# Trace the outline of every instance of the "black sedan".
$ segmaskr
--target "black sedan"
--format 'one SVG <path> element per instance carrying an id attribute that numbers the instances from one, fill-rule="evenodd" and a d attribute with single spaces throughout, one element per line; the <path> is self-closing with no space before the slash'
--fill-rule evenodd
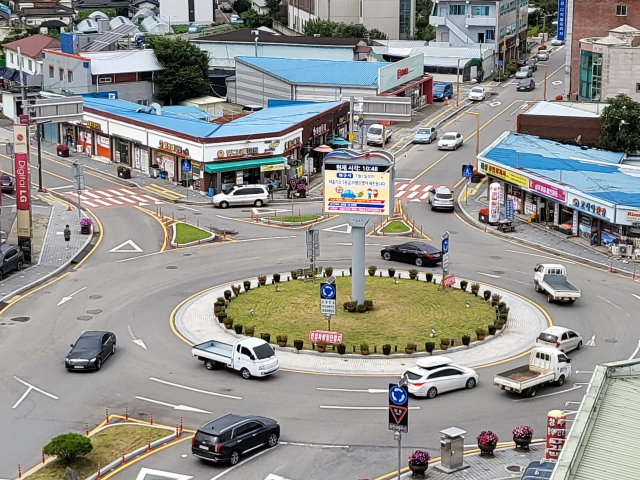
<path id="1" fill-rule="evenodd" d="M 111 355 L 115 354 L 116 350 L 116 337 L 114 333 L 103 331 L 87 331 L 82 334 L 75 343 L 71 345 L 72 348 L 65 360 L 65 366 L 67 370 L 100 370 L 104 361 Z"/>
<path id="2" fill-rule="evenodd" d="M 21 270 L 24 262 L 24 255 L 20 246 L 5 244 L 0 247 L 0 278 L 14 270 Z"/>
<path id="3" fill-rule="evenodd" d="M 531 78 L 525 78 L 518 81 L 517 87 L 517 91 L 531 91 L 535 89 L 535 83 L 534 79 L 530 77 Z"/>
<path id="4" fill-rule="evenodd" d="M 422 242 L 410 242 L 395 246 L 388 246 L 381 250 L 381 255 L 384 260 L 393 260 L 415 264 L 417 266 L 430 265 L 436 264 L 442 261 L 442 252 L 432 245 Z"/>
<path id="5" fill-rule="evenodd" d="M 234 466 L 240 461 L 241 456 L 262 447 L 272 448 L 277 445 L 280 434 L 280 426 L 274 419 L 258 416 L 243 416 L 232 414 L 227 414 L 208 423 L 199 428 L 192 442 L 192 454 L 201 459 L 219 463 L 229 463 Z"/>
<path id="6" fill-rule="evenodd" d="M 11 194 L 15 193 L 15 183 L 14 179 L 10 176 L 8 174 L 2 173 L 0 183 L 1 181 L 1 189 L 2 193 L 7 193 Z"/>

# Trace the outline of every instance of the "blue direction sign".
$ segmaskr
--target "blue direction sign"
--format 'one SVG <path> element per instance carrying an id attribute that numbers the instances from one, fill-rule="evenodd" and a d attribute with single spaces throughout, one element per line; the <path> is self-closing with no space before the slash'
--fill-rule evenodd
<path id="1" fill-rule="evenodd" d="M 396 385 L 390 382 L 389 387 L 389 403 L 388 428 L 393 431 L 403 433 L 408 433 L 408 391 L 406 385 Z"/>
<path id="2" fill-rule="evenodd" d="M 448 253 L 449 245 L 449 239 L 448 237 L 442 239 L 442 252 L 443 254 L 447 254 Z"/>
<path id="3" fill-rule="evenodd" d="M 321 286 L 321 298 L 324 299 L 335 299 L 336 297 L 336 291 L 335 286 L 332 285 L 327 283 L 323 283 Z"/>
<path id="4" fill-rule="evenodd" d="M 401 387 L 396 385 L 391 385 L 389 391 L 389 395 L 391 402 L 397 405 L 402 406 L 406 403 L 407 397 L 407 393 L 405 389 Z"/>
<path id="5" fill-rule="evenodd" d="M 187 172 L 191 172 L 191 163 L 189 159 L 187 158 L 186 158 L 182 160 L 181 168 L 182 172 L 189 173 Z"/>
<path id="6" fill-rule="evenodd" d="M 336 289 L 335 285 L 328 283 L 321 283 L 320 288 L 320 299 L 321 313 L 325 315 L 336 315 Z"/>
<path id="7" fill-rule="evenodd" d="M 463 165 L 462 168 L 462 177 L 467 178 L 471 178 L 473 175 L 473 167 L 470 165 Z"/>

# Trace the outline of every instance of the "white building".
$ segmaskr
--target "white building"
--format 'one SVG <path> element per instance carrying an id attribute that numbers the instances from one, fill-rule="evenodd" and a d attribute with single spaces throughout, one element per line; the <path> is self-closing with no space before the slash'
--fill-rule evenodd
<path id="1" fill-rule="evenodd" d="M 194 23 L 205 25 L 215 22 L 214 4 L 214 0 L 160 0 L 159 12 L 159 17 L 165 21 L 170 25 L 182 25 Z"/>
<path id="2" fill-rule="evenodd" d="M 41 52 L 45 49 L 50 48 L 60 48 L 60 41 L 47 36 L 37 34 L 23 39 L 8 43 L 3 45 L 6 57 L 6 67 L 17 70 L 21 69 L 25 73 L 32 75 L 42 75 L 42 62 Z M 17 53 L 20 49 L 20 55 Z"/>
<path id="3" fill-rule="evenodd" d="M 312 20 L 327 20 L 335 22 L 342 22 L 348 24 L 362 24 L 368 29 L 377 29 L 383 32 L 391 39 L 405 39 L 412 38 L 415 32 L 416 0 L 289 0 L 288 7 L 288 27 L 300 33 L 304 33 L 304 29 L 307 23 Z"/>

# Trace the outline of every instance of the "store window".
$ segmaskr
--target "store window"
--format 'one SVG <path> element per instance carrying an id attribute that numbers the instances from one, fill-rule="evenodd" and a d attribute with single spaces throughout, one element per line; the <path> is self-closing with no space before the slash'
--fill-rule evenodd
<path id="1" fill-rule="evenodd" d="M 53 65 L 49 65 L 49 78 L 53 78 L 54 76 L 54 67 Z"/>

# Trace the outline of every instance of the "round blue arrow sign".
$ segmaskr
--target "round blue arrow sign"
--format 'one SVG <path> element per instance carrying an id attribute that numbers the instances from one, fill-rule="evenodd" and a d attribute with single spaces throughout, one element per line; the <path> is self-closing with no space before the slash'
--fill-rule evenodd
<path id="1" fill-rule="evenodd" d="M 407 399 L 407 395 L 404 389 L 398 386 L 392 386 L 389 391 L 389 396 L 391 401 L 395 404 L 400 406 L 405 403 Z"/>
<path id="2" fill-rule="evenodd" d="M 446 238 L 442 240 L 442 248 L 443 254 L 444 254 L 448 253 L 449 241 L 449 240 L 450 239 Z"/>
<path id="3" fill-rule="evenodd" d="M 334 299 L 336 296 L 336 290 L 334 286 L 329 284 L 323 284 L 321 288 L 321 297 L 325 299 Z"/>

